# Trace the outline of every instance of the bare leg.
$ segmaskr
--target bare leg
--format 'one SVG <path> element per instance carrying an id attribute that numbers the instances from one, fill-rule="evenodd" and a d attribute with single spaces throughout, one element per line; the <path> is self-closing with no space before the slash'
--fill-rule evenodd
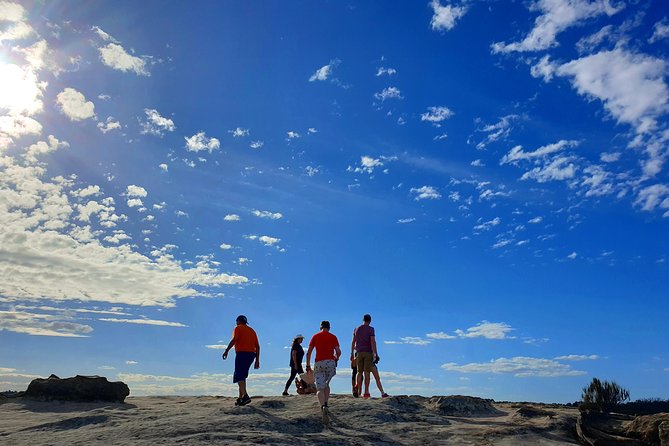
<path id="1" fill-rule="evenodd" d="M 361 394 L 362 392 L 363 373 L 362 369 L 359 368 L 358 370 L 357 377 L 357 384 L 358 394 Z"/>
<path id="2" fill-rule="evenodd" d="M 382 394 L 384 394 L 385 393 L 382 386 L 378 370 L 376 367 L 373 370 L 372 368 L 372 373 L 374 376 L 377 387 L 381 393 Z"/>
<path id="3" fill-rule="evenodd" d="M 370 375 L 370 372 L 366 371 L 364 372 L 365 384 L 365 394 L 369 394 Z"/>
<path id="4" fill-rule="evenodd" d="M 324 388 L 326 389 L 318 390 L 317 392 L 317 396 L 321 407 L 327 404 L 329 396 L 329 387 Z"/>

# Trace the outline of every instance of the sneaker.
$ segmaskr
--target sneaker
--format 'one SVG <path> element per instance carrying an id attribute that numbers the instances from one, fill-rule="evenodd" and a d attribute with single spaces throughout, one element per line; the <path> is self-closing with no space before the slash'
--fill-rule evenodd
<path id="1" fill-rule="evenodd" d="M 382 393 L 381 396 L 383 398 L 387 398 L 390 396 L 386 393 Z"/>
<path id="2" fill-rule="evenodd" d="M 363 394 L 363 398 L 366 399 L 368 399 L 372 396 L 368 393 L 364 393 L 366 394 Z"/>
<path id="3" fill-rule="evenodd" d="M 352 393 L 355 398 L 359 398 L 357 397 L 359 396 L 357 386 L 354 386 L 352 389 Z"/>
<path id="4" fill-rule="evenodd" d="M 288 396 L 290 394 L 286 391 L 285 391 L 281 394 L 284 396 Z"/>
<path id="5" fill-rule="evenodd" d="M 246 393 L 239 401 L 239 405 L 242 406 L 250 403 L 251 402 L 251 398 Z"/>
<path id="6" fill-rule="evenodd" d="M 329 413 L 328 406 L 323 406 L 321 407 L 322 415 L 322 420 L 324 425 L 329 425 L 329 421 L 330 421 L 329 417 Z"/>
<path id="7" fill-rule="evenodd" d="M 240 405 L 241 401 L 241 398 L 237 398 L 235 402 L 235 406 L 240 406 L 241 404 Z"/>

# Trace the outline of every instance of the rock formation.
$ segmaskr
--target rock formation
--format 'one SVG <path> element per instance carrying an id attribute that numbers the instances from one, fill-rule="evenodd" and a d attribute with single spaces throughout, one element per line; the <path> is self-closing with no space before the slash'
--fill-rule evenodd
<path id="1" fill-rule="evenodd" d="M 88 402 L 95 401 L 102 401 L 122 403 L 129 394 L 129 388 L 124 382 L 109 382 L 105 377 L 93 376 L 82 376 L 78 375 L 74 377 L 62 379 L 52 374 L 48 379 L 34 379 L 29 385 L 24 395 L 25 397 L 44 401 L 59 400 Z"/>

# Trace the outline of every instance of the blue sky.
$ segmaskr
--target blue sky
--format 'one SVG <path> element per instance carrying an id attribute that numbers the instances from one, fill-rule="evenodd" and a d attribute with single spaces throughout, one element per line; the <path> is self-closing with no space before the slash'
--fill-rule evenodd
<path id="1" fill-rule="evenodd" d="M 248 383 L 253 394 L 279 394 L 288 374 L 288 346 L 296 332 L 310 336 L 326 318 L 348 354 L 351 333 L 365 312 L 372 314 L 380 349 L 382 378 L 389 394 L 464 394 L 504 400 L 574 402 L 592 377 L 617 381 L 636 398 L 669 396 L 668 310 L 669 148 L 669 7 L 662 1 L 569 0 L 428 2 L 157 2 L 4 1 L 0 1 L 0 342 L 0 389 L 23 389 L 34 376 L 96 374 L 128 382 L 133 395 L 197 394 L 235 395 L 231 363 L 219 359 L 238 314 L 246 314 L 262 342 L 262 367 Z M 333 390 L 348 393 L 350 369 L 342 363 Z"/>

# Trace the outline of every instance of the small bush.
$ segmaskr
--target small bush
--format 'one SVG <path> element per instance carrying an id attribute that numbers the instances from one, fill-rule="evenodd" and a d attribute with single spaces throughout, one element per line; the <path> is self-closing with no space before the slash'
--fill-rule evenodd
<path id="1" fill-rule="evenodd" d="M 629 399 L 629 392 L 614 382 L 601 381 L 597 378 L 593 378 L 592 382 L 588 386 L 583 388 L 582 397 L 582 402 L 579 407 L 580 411 L 591 410 L 602 412 L 610 411 Z"/>

